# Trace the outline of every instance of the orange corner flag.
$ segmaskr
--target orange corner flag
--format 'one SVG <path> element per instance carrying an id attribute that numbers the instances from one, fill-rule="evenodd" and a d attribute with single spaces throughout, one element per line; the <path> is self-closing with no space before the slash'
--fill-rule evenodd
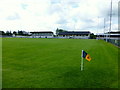
<path id="1" fill-rule="evenodd" d="M 91 61 L 91 58 L 89 54 L 87 54 L 84 50 L 82 53 L 82 57 L 89 61 Z"/>
<path id="2" fill-rule="evenodd" d="M 85 58 L 86 59 L 89 61 L 91 60 L 91 58 L 89 54 L 87 54 Z"/>

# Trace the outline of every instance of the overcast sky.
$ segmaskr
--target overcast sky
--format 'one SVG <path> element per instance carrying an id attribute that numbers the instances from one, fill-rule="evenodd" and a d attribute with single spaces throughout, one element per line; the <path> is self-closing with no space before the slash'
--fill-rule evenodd
<path id="1" fill-rule="evenodd" d="M 103 33 L 104 28 L 104 17 L 106 21 L 106 31 L 108 31 L 109 27 L 109 20 L 110 8 L 110 4 L 111 0 L 4 0 L 0 0 L 0 30 L 7 31 L 16 31 L 20 30 L 31 31 L 51 31 L 55 32 L 56 29 L 59 28 L 70 31 L 90 31 L 93 33 Z M 112 24 L 112 31 L 114 31 L 118 30 L 118 1 L 120 0 L 112 0 L 113 1 Z"/>

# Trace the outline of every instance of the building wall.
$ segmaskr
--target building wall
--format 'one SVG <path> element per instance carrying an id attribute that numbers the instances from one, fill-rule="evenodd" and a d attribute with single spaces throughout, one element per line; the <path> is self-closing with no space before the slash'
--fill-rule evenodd
<path id="1" fill-rule="evenodd" d="M 32 38 L 53 38 L 53 34 L 51 33 L 33 33 L 32 36 Z"/>
<path id="2" fill-rule="evenodd" d="M 53 34 L 51 33 L 36 33 L 32 34 L 32 36 L 53 36 Z"/>
<path id="3" fill-rule="evenodd" d="M 84 35 L 59 35 L 58 38 L 70 38 L 83 39 L 89 39 L 89 34 L 88 36 Z"/>
<path id="4" fill-rule="evenodd" d="M 31 38 L 53 38 L 53 36 L 31 36 Z"/>

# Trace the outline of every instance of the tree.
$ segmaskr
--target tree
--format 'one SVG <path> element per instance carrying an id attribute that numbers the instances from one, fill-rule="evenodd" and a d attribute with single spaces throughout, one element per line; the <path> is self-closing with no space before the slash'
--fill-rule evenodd
<path id="1" fill-rule="evenodd" d="M 19 31 L 18 29 L 18 35 L 23 35 L 23 31 Z"/>
<path id="2" fill-rule="evenodd" d="M 8 36 L 12 36 L 12 35 L 11 31 L 6 31 L 6 35 Z"/>
<path id="3" fill-rule="evenodd" d="M 90 39 L 96 39 L 96 37 L 92 32 L 90 35 Z"/>
<path id="4" fill-rule="evenodd" d="M 58 33 L 62 32 L 66 32 L 66 30 L 60 29 L 57 28 L 56 31 L 56 35 L 58 35 Z"/>
<path id="5" fill-rule="evenodd" d="M 12 34 L 17 35 L 17 32 L 15 31 L 12 32 L 14 33 Z"/>
<path id="6" fill-rule="evenodd" d="M 5 35 L 7 34 L 3 31 L 0 31 L 0 35 Z"/>

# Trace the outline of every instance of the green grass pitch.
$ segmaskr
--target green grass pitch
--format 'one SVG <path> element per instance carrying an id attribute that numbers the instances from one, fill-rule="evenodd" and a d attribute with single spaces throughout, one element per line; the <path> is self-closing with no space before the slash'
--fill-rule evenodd
<path id="1" fill-rule="evenodd" d="M 29 38 L 3 38 L 2 41 L 2 81 L 3 79 L 2 84 L 3 88 L 118 88 L 118 52 L 119 48 L 118 48 L 113 45 L 102 40 L 77 39 L 51 39 Z M 85 50 L 90 55 L 92 59 L 90 62 L 84 59 L 84 70 L 80 72 L 81 51 L 81 50 Z"/>

